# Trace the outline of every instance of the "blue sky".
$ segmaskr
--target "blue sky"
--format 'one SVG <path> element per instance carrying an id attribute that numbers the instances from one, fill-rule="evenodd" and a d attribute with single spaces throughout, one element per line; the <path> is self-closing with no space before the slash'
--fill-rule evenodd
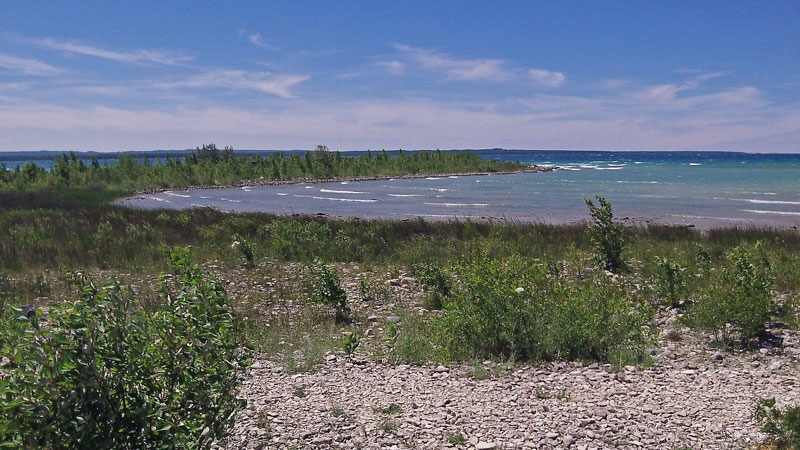
<path id="1" fill-rule="evenodd" d="M 296 149 L 325 144 L 334 149 L 491 148 L 657 150 L 699 149 L 762 152 L 800 152 L 800 1 L 754 2 L 427 1 L 135 2 L 28 1 L 2 1 L 0 18 L 0 150 L 135 150 L 191 148 L 210 142 L 242 149 Z"/>

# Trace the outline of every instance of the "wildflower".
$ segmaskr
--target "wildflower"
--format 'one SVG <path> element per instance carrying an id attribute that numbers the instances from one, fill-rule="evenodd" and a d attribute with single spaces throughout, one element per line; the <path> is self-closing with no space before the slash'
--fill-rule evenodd
<path id="1" fill-rule="evenodd" d="M 519 293 L 523 293 L 525 291 L 523 287 L 519 287 L 515 289 L 515 292 Z"/>

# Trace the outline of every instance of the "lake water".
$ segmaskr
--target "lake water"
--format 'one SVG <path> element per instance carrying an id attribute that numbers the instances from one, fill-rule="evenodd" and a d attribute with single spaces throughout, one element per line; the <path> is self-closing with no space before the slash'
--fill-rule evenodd
<path id="1" fill-rule="evenodd" d="M 122 200 L 121 204 L 142 208 L 172 208 L 213 207 L 224 211 L 251 212 L 259 211 L 281 214 L 325 214 L 336 217 L 387 218 L 400 219 L 420 217 L 433 220 L 494 218 L 529 222 L 566 223 L 589 219 L 584 199 L 602 195 L 611 202 L 616 216 L 630 223 L 664 223 L 692 225 L 702 228 L 726 226 L 763 226 L 792 227 L 800 224 L 800 154 L 755 154 L 712 152 L 648 152 L 522 151 L 486 150 L 478 152 L 482 157 L 556 166 L 561 169 L 550 172 L 505 175 L 438 177 L 257 187 L 171 191 Z"/>

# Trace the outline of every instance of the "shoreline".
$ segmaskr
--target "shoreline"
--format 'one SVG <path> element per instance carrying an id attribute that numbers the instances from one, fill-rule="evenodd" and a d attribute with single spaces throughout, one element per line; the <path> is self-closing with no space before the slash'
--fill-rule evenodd
<path id="1" fill-rule="evenodd" d="M 456 172 L 425 174 L 381 175 L 321 178 L 282 180 L 265 179 L 251 180 L 244 180 L 238 183 L 225 185 L 195 186 L 176 188 L 160 188 L 149 190 L 135 191 L 132 196 L 148 194 L 155 194 L 170 191 L 186 191 L 210 189 L 223 189 L 249 187 L 276 186 L 300 184 L 318 184 L 344 182 L 377 181 L 395 179 L 418 179 L 432 177 L 467 176 L 510 175 L 525 173 L 541 173 L 559 170 L 558 166 L 544 166 L 532 165 L 528 168 L 514 171 L 480 172 Z"/>

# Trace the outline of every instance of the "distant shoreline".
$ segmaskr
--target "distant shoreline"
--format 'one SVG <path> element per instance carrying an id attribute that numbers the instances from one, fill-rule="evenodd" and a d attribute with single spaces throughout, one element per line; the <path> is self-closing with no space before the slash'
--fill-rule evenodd
<path id="1" fill-rule="evenodd" d="M 247 180 L 238 183 L 223 185 L 195 186 L 172 188 L 161 188 L 134 192 L 135 195 L 155 194 L 170 191 L 185 191 L 209 189 L 224 189 L 248 187 L 273 186 L 300 184 L 318 184 L 344 182 L 374 181 L 396 179 L 416 179 L 432 177 L 471 176 L 506 175 L 529 173 L 551 172 L 560 168 L 553 166 L 546 166 L 532 165 L 528 168 L 514 171 L 480 172 L 463 172 L 395 175 L 383 175 L 304 179 L 278 180 L 269 179 Z"/>

